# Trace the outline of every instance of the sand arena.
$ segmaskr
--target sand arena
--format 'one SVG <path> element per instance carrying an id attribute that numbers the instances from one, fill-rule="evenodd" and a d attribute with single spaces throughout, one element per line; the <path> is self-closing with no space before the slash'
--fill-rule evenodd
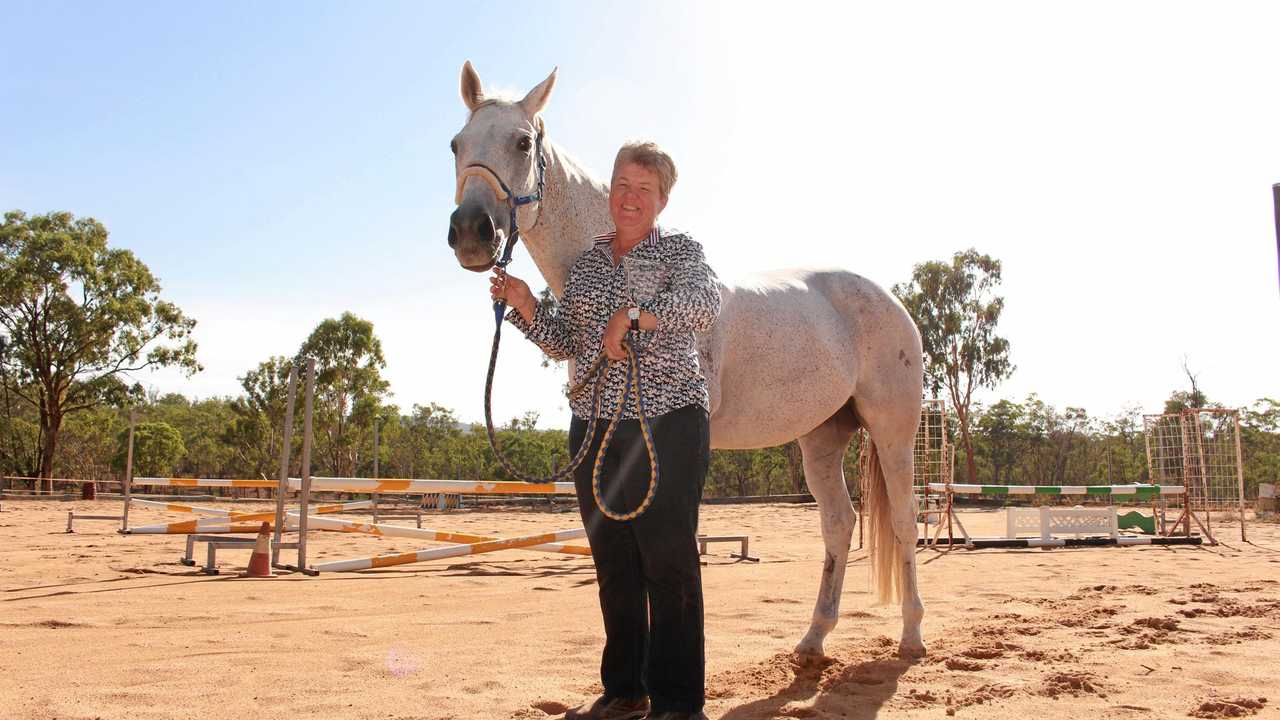
<path id="1" fill-rule="evenodd" d="M 553 717 L 595 693 L 602 634 L 589 558 L 515 551 L 365 572 L 256 580 L 235 578 L 249 552 L 220 554 L 221 576 L 205 576 L 177 562 L 184 548 L 182 536 L 120 536 L 110 522 L 84 523 L 66 535 L 66 511 L 118 514 L 119 503 L 6 500 L 0 518 L 0 716 L 17 719 L 234 718 L 264 712 L 291 717 L 422 719 L 512 718 L 530 720 Z M 1144 718 L 1277 716 L 1275 659 L 1280 647 L 1280 525 L 1252 523 L 1249 544 L 1167 548 L 922 552 L 919 557 L 929 655 L 912 664 L 895 655 L 899 609 L 869 604 L 865 552 L 852 551 L 839 625 L 827 641 L 827 659 L 802 666 L 790 652 L 808 623 L 822 556 L 816 505 L 703 506 L 702 531 L 709 534 L 748 533 L 759 564 L 734 561 L 727 545 L 713 545 L 706 566 L 708 715 L 733 720 L 776 718 Z M 456 510 L 424 518 L 424 526 L 509 537 L 576 525 L 576 511 Z M 313 533 L 310 550 L 316 561 L 424 548 L 422 541 Z M 978 536 L 999 533 L 999 512 L 966 511 L 963 522 Z M 184 519 L 156 511 L 134 509 L 131 523 Z M 270 509 L 269 504 L 239 502 L 235 509 Z"/>

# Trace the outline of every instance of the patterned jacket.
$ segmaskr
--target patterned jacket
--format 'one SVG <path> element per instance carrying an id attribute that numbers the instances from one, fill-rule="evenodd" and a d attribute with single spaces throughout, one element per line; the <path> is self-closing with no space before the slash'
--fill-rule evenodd
<path id="1" fill-rule="evenodd" d="M 538 307 L 530 324 L 514 308 L 506 318 L 554 360 L 574 359 L 574 385 L 583 379 L 602 350 L 603 332 L 610 317 L 618 310 L 635 305 L 657 317 L 657 330 L 639 332 L 637 344 L 645 411 L 650 418 L 695 403 L 710 411 L 707 382 L 700 368 L 695 343 L 695 333 L 709 331 L 720 311 L 721 301 L 718 279 L 706 262 L 701 245 L 685 233 L 655 227 L 649 236 L 633 247 L 617 266 L 613 264 L 611 246 L 614 232 L 595 237 L 592 247 L 579 256 L 572 267 L 562 296 L 553 310 Z M 602 393 L 600 416 L 611 418 L 625 380 L 625 363 L 611 363 Z M 569 400 L 574 415 L 586 419 L 593 413 L 591 384 Z M 634 400 L 629 399 L 621 417 L 636 418 Z"/>

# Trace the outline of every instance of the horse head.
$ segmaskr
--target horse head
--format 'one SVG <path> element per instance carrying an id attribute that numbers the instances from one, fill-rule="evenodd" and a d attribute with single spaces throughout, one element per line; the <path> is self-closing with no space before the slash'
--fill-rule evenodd
<path id="1" fill-rule="evenodd" d="M 556 77 L 555 69 L 520 101 L 486 96 L 479 77 L 468 60 L 461 72 L 461 96 L 470 113 L 467 122 L 450 143 L 455 159 L 457 209 L 451 214 L 448 242 L 461 266 L 472 271 L 485 272 L 495 264 L 505 240 L 512 235 L 511 209 L 516 198 L 525 198 L 527 203 L 518 208 L 517 222 L 526 229 L 536 223 L 541 206 L 540 191 L 540 157 L 544 128 L 540 113 L 549 100 Z"/>

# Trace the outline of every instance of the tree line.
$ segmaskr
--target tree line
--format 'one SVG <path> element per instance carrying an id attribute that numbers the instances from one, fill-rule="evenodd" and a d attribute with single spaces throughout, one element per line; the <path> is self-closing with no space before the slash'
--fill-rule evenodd
<path id="1" fill-rule="evenodd" d="M 123 466 L 130 410 L 136 414 L 134 468 L 136 476 L 274 478 L 278 475 L 289 373 L 297 368 L 300 383 L 305 357 L 317 360 L 312 463 L 313 475 L 372 476 L 377 428 L 377 463 L 380 477 L 510 480 L 494 458 L 483 426 L 461 422 L 453 410 L 433 403 L 402 408 L 390 402 L 382 347 L 371 323 L 351 313 L 320 321 L 293 355 L 269 357 L 240 376 L 240 396 L 193 399 L 177 394 L 155 395 L 128 381 L 132 373 L 151 367 L 176 367 L 192 373 L 200 370 L 191 333 L 196 321 L 160 297 L 160 284 L 130 251 L 109 247 L 107 229 L 95 220 L 61 213 L 33 216 L 13 211 L 0 224 L 0 378 L 4 414 L 0 426 L 0 469 L 6 475 L 104 480 L 118 478 Z M 1113 417 L 1096 417 L 1077 407 L 1056 408 L 1035 396 L 981 406 L 972 399 L 979 388 L 994 388 L 1013 371 L 1009 342 L 995 333 L 1004 302 L 998 295 L 1000 262 L 971 249 L 914 267 L 911 279 L 892 288 L 922 331 L 927 394 L 947 399 L 952 413 L 948 433 L 962 453 L 957 481 L 1014 484 L 1118 484 L 1144 481 L 1148 476 L 1140 410 L 1132 407 Z M 707 497 L 805 492 L 799 449 L 794 442 L 769 449 L 714 451 L 705 489 Z M 1280 478 L 1280 403 L 1263 397 L 1241 413 L 1246 481 L 1251 487 Z M 568 461 L 566 432 L 540 427 L 537 413 L 506 420 L 497 431 L 503 450 L 526 471 L 546 474 Z M 1165 409 L 1211 405 L 1188 372 L 1193 388 L 1172 393 Z M 846 456 L 846 481 L 856 493 L 858 438 Z M 300 472 L 301 402 L 295 420 L 292 475 Z"/>

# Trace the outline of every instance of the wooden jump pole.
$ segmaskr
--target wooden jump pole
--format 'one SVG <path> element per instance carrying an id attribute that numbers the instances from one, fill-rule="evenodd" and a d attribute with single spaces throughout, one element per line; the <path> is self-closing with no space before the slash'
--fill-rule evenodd
<path id="1" fill-rule="evenodd" d="M 373 419 L 373 466 L 372 477 L 376 480 L 379 476 L 379 429 L 380 423 L 376 412 Z M 376 494 L 372 496 L 375 501 L 373 512 L 374 521 L 377 522 L 378 518 L 378 510 L 376 502 L 378 497 Z"/>
<path id="2" fill-rule="evenodd" d="M 134 443 L 134 435 L 136 420 L 136 408 L 130 408 L 125 472 L 122 481 L 124 498 L 120 532 L 127 532 L 130 506 L 131 502 L 132 471 Z"/>
<path id="3" fill-rule="evenodd" d="M 282 430 L 282 443 L 278 481 L 276 492 L 275 524 L 274 525 L 271 556 L 271 563 L 274 568 L 279 565 L 279 554 L 284 525 L 285 501 L 288 492 L 293 422 L 295 406 L 297 381 L 297 365 L 290 365 L 284 426 Z"/>
<path id="4" fill-rule="evenodd" d="M 1243 464 L 1240 429 L 1239 413 L 1235 411 L 1233 415 L 1234 425 L 1234 437 L 1239 505 L 1241 538 L 1241 542 L 1247 542 L 1245 516 L 1246 508 L 1243 475 Z"/>
<path id="5" fill-rule="evenodd" d="M 307 567 L 306 560 L 306 551 L 311 481 L 311 456 L 313 436 L 313 413 L 316 367 L 316 359 L 307 358 L 306 386 L 304 404 L 304 435 L 303 439 L 300 500 L 300 515 L 298 533 L 298 557 L 296 569 L 304 574 L 315 575 L 316 571 Z"/>

